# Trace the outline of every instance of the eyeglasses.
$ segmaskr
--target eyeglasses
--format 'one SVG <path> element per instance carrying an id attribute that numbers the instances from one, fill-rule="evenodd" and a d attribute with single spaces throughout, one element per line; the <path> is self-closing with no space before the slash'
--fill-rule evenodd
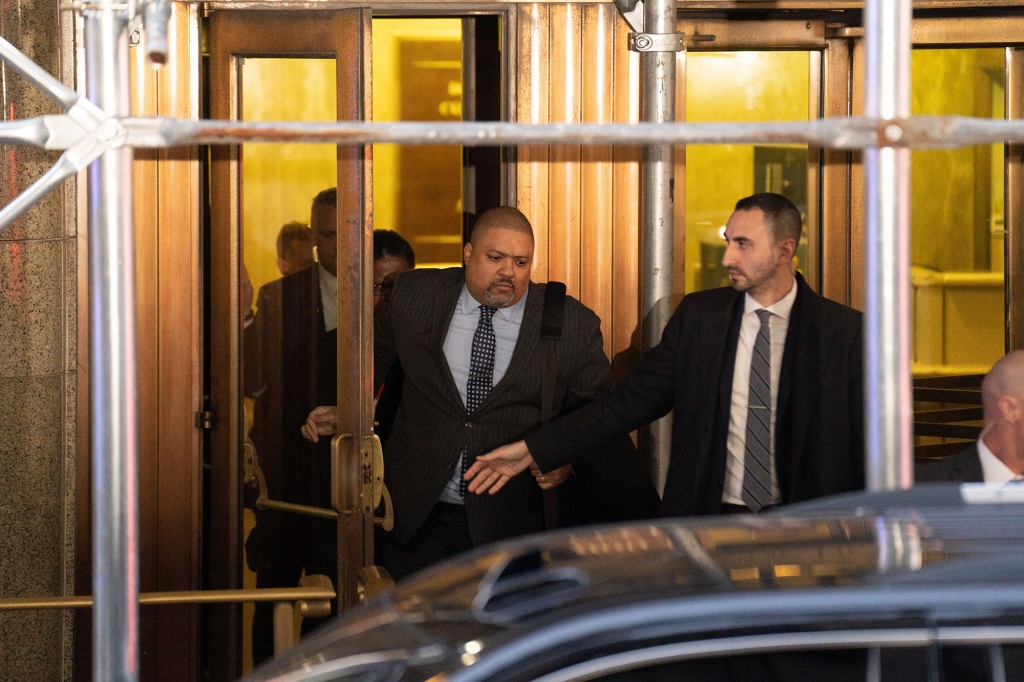
<path id="1" fill-rule="evenodd" d="M 387 281 L 380 284 L 373 284 L 373 291 L 374 295 L 389 295 L 392 291 L 395 284 L 391 281 Z"/>

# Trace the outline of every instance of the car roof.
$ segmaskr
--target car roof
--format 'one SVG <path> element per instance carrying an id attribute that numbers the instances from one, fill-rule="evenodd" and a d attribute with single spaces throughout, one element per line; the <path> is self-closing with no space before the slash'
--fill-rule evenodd
<path id="1" fill-rule="evenodd" d="M 324 679 L 350 679 L 352 671 L 417 669 L 419 677 L 452 672 L 460 679 L 483 679 L 514 662 L 552 649 L 581 650 L 598 642 L 654 640 L 669 632 L 692 639 L 784 632 L 873 627 L 890 622 L 964 623 L 1024 613 L 1024 490 L 939 485 L 881 494 L 858 493 L 785 508 L 769 514 L 663 520 L 571 529 L 529 536 L 484 547 L 418 573 L 374 601 L 343 616 L 257 672 L 251 679 L 300 679 L 312 669 L 336 671 Z"/>

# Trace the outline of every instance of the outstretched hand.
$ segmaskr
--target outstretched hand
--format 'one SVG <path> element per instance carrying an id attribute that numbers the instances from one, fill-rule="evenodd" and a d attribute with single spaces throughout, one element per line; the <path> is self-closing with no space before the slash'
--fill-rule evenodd
<path id="1" fill-rule="evenodd" d="M 481 494 L 485 492 L 495 494 L 507 483 L 509 479 L 525 470 L 534 462 L 524 440 L 505 445 L 477 458 L 475 462 L 469 467 L 463 478 L 468 482 L 467 489 L 471 493 Z"/>

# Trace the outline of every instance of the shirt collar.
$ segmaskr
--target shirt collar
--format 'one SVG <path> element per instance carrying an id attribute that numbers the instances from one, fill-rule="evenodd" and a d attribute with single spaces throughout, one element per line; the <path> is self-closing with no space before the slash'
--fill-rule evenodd
<path id="1" fill-rule="evenodd" d="M 797 282 L 795 276 L 790 291 L 781 299 L 775 303 L 769 306 L 763 306 L 752 297 L 748 291 L 745 295 L 745 300 L 744 315 L 750 314 L 763 308 L 784 320 L 788 320 L 795 302 L 797 291 Z"/>
<path id="2" fill-rule="evenodd" d="M 495 314 L 499 316 L 504 320 L 510 323 L 516 324 L 520 324 L 523 318 L 526 303 L 529 293 L 529 286 L 528 284 L 527 292 L 517 303 L 512 306 L 504 308 L 498 308 Z M 468 287 L 464 284 L 457 304 L 455 313 L 465 315 L 476 314 L 478 309 L 482 304 L 476 300 L 468 290 Z"/>
<path id="3" fill-rule="evenodd" d="M 1017 475 L 1002 462 L 989 448 L 984 442 L 983 435 L 977 439 L 977 446 L 981 465 L 983 473 L 983 479 L 985 483 L 1004 484 L 1016 479 Z"/>
<path id="4" fill-rule="evenodd" d="M 317 266 L 319 269 L 319 280 L 322 290 L 332 296 L 336 296 L 337 290 L 337 277 L 328 272 L 318 261 Z"/>

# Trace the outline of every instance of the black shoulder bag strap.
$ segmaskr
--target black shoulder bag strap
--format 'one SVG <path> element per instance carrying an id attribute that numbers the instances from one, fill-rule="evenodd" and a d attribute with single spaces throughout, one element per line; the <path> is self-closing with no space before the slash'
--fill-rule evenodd
<path id="1" fill-rule="evenodd" d="M 548 282 L 545 289 L 541 334 L 541 370 L 542 374 L 541 395 L 541 425 L 546 424 L 554 417 L 553 408 L 557 369 L 557 358 L 558 342 L 561 336 L 564 318 L 566 287 L 562 282 Z M 558 506 L 556 490 L 544 490 L 545 525 L 550 529 L 557 526 Z"/>

